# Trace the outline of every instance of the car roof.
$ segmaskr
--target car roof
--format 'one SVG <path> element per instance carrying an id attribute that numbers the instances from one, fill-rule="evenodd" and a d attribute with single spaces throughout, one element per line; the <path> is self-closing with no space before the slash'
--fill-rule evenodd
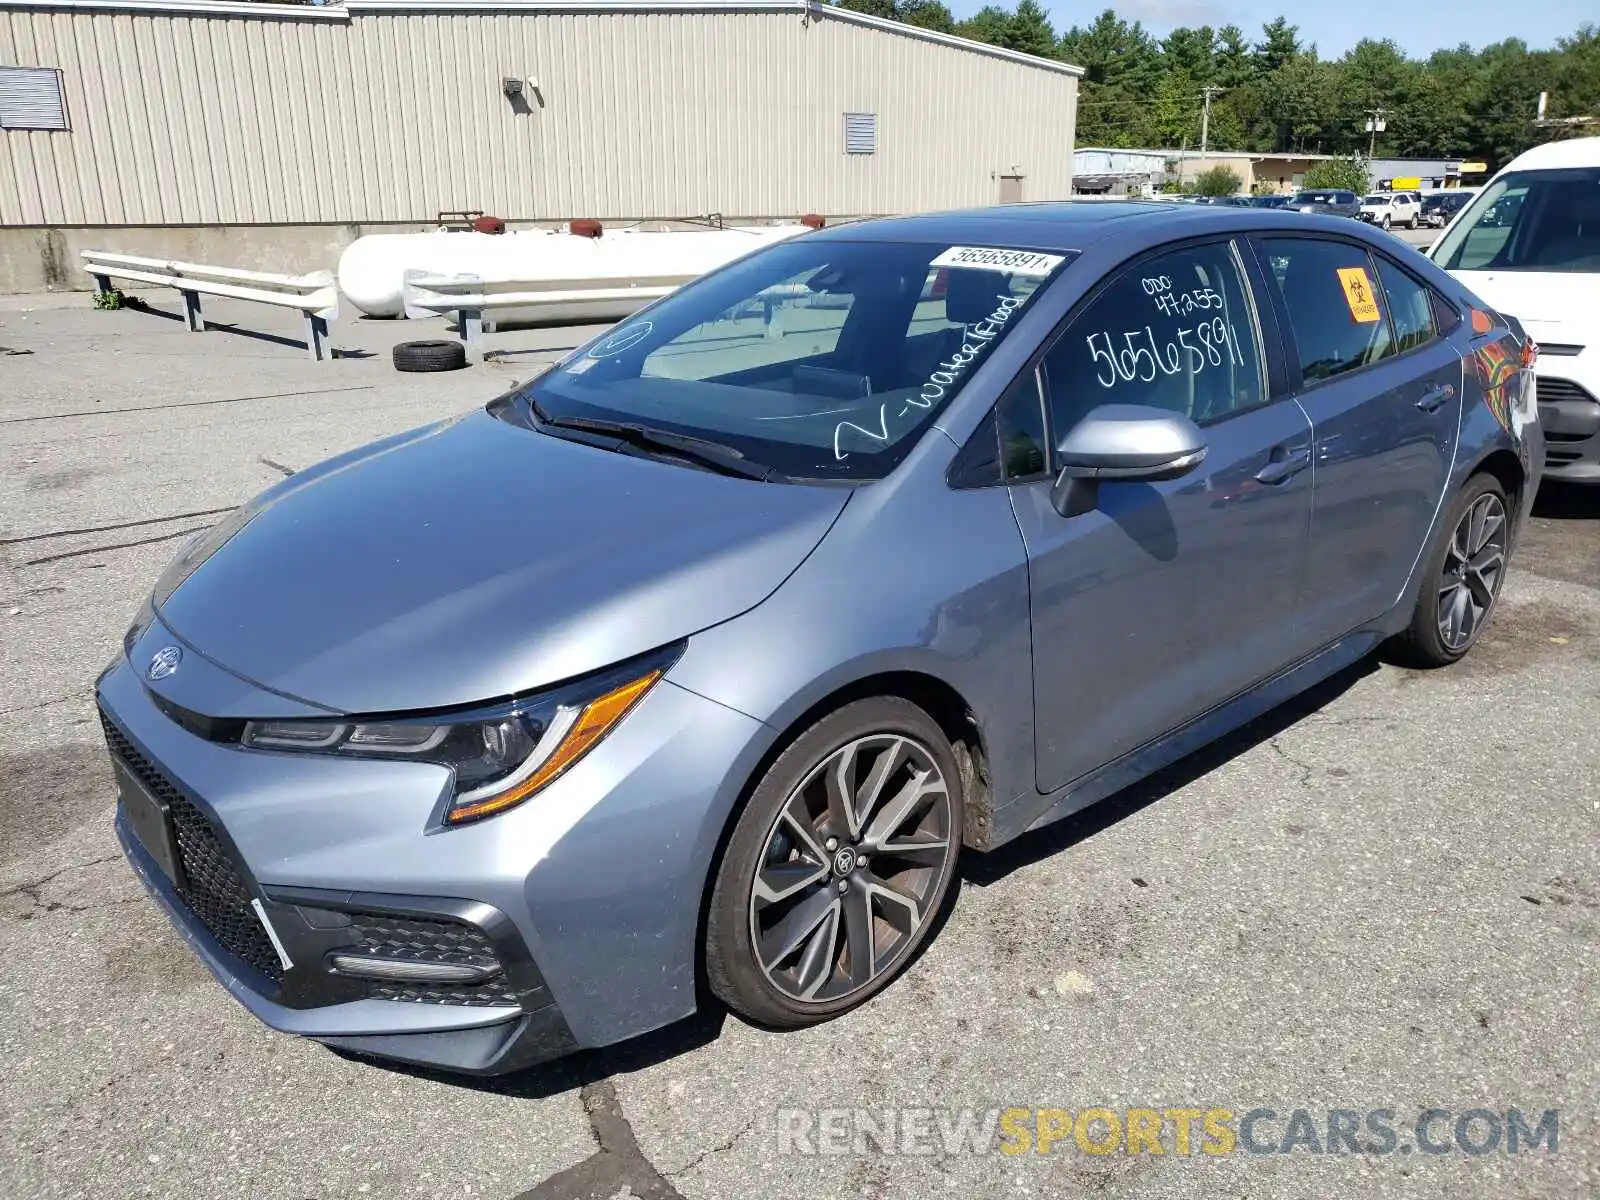
<path id="1" fill-rule="evenodd" d="M 1533 148 L 1516 157 L 1502 171 L 1600 166 L 1600 137 L 1589 137 L 1550 142 Z"/>
<path id="2" fill-rule="evenodd" d="M 1195 205 L 1153 201 L 1114 201 L 1080 200 L 1007 205 L 910 216 L 882 218 L 829 227 L 810 236 L 831 239 L 1020 246 L 1047 251 L 1082 250 L 1095 243 L 1115 237 L 1135 237 L 1156 242 L 1205 232 L 1208 227 L 1240 228 L 1241 219 L 1255 228 L 1252 216 L 1272 220 L 1269 211 L 1230 205 Z"/>

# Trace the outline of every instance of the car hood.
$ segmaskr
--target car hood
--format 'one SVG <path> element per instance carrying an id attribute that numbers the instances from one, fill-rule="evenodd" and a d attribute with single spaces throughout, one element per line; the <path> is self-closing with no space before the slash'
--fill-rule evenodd
<path id="1" fill-rule="evenodd" d="M 847 489 L 754 482 L 574 443 L 503 422 L 481 411 L 374 444 L 296 475 L 248 504 L 182 552 L 157 585 L 153 601 L 166 627 L 206 658 L 273 692 L 342 712 L 367 714 L 479 703 L 580 675 L 735 617 L 768 597 L 819 542 L 848 499 Z"/>
<path id="2" fill-rule="evenodd" d="M 1597 280 L 1596 272 L 1492 271 L 1454 271 L 1450 273 L 1492 308 L 1518 318 L 1535 341 L 1588 347 L 1600 345 L 1600 310 L 1593 302 Z"/>

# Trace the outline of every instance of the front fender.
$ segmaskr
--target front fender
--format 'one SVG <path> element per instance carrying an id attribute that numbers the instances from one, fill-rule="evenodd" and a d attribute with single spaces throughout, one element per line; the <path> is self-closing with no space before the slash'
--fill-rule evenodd
<path id="1" fill-rule="evenodd" d="M 862 489 L 812 556 L 763 604 L 734 620 L 694 636 L 669 677 L 673 682 L 765 723 L 782 743 L 802 716 L 845 688 L 887 672 L 915 672 L 939 680 L 960 695 L 974 716 L 986 751 L 990 786 L 997 806 L 1034 791 L 1032 665 L 1026 556 L 1005 489 L 951 490 L 940 477 L 936 486 Z"/>

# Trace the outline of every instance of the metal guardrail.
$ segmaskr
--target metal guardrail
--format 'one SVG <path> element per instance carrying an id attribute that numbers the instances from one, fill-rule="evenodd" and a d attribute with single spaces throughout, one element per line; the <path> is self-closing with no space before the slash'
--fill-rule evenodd
<path id="1" fill-rule="evenodd" d="M 213 295 L 300 310 L 306 322 L 306 344 L 312 358 L 319 361 L 332 357 L 328 342 L 328 322 L 338 317 L 338 290 L 333 272 L 321 271 L 298 277 L 200 264 L 161 260 L 91 250 L 81 252 L 85 271 L 94 277 L 98 293 L 112 292 L 112 279 L 173 288 L 181 293 L 189 331 L 205 331 L 200 295 Z"/>
<path id="2" fill-rule="evenodd" d="M 455 313 L 459 331 L 471 358 L 482 360 L 486 333 L 492 331 L 495 314 L 517 309 L 529 320 L 560 320 L 561 309 L 586 305 L 637 302 L 638 307 L 671 293 L 694 276 L 628 279 L 626 286 L 585 286 L 582 281 L 489 280 L 475 275 L 444 275 L 408 269 L 403 276 L 403 300 L 406 317 L 413 318 Z"/>

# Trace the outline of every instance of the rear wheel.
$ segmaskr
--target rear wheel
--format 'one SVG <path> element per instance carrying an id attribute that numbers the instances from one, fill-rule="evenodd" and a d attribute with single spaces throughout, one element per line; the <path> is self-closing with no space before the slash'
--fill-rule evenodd
<path id="1" fill-rule="evenodd" d="M 900 697 L 874 697 L 849 704 L 809 727 L 777 758 L 759 782 L 734 829 L 715 882 L 707 918 L 706 965 L 711 990 L 731 1009 L 757 1023 L 777 1028 L 814 1024 L 857 1007 L 892 983 L 925 939 L 953 881 L 963 825 L 961 779 L 949 740 L 926 712 Z"/>
<path id="2" fill-rule="evenodd" d="M 1396 656 L 1409 665 L 1428 667 L 1448 665 L 1462 658 L 1478 640 L 1498 599 L 1506 567 L 1510 528 L 1508 499 L 1500 483 L 1489 475 L 1474 476 L 1459 494 L 1429 556 L 1411 626 L 1395 641 Z"/>

